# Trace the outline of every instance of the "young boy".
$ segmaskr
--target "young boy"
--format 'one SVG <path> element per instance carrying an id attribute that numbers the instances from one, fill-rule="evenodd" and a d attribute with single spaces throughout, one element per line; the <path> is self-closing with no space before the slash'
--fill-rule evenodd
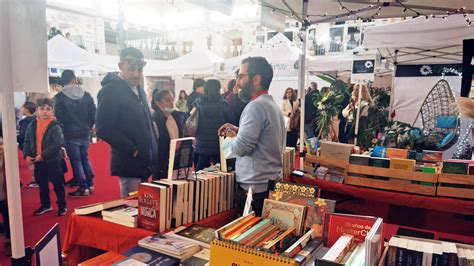
<path id="1" fill-rule="evenodd" d="M 49 180 L 53 183 L 58 205 L 57 216 L 65 216 L 67 212 L 66 205 L 65 188 L 62 170 L 60 166 L 60 161 L 62 157 L 61 150 L 64 144 L 64 139 L 61 126 L 53 115 L 53 104 L 52 99 L 44 98 L 38 100 L 37 107 L 37 118 L 28 126 L 25 138 L 24 149 L 24 156 L 28 163 L 35 165 L 35 179 L 39 186 L 41 206 L 33 213 L 36 217 L 52 210 L 49 194 Z"/>
<path id="2" fill-rule="evenodd" d="M 27 128 L 32 121 L 36 119 L 36 117 L 34 114 L 36 110 L 36 104 L 32 102 L 25 102 L 23 106 L 22 106 L 20 110 L 22 114 L 24 117 L 18 122 L 19 128 L 19 132 L 17 136 L 17 140 L 19 145 L 20 150 L 23 150 L 24 142 L 25 137 Z M 38 187 L 38 186 L 34 178 L 34 166 L 32 163 L 29 167 L 33 180 L 26 186 L 30 188 Z"/>

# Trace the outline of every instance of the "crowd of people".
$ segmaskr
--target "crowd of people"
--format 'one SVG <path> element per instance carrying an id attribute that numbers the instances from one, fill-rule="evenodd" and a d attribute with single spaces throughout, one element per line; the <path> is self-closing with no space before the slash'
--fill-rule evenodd
<path id="1" fill-rule="evenodd" d="M 146 65 L 142 52 L 134 48 L 125 48 L 120 52 L 119 72 L 106 74 L 101 83 L 102 87 L 97 96 L 97 108 L 91 95 L 83 89 L 73 70 L 63 70 L 61 78 L 62 90 L 52 98 L 42 98 L 36 103 L 26 101 L 21 109 L 23 117 L 18 123 L 18 143 L 29 166 L 34 180 L 27 187 L 39 187 L 40 205 L 33 215 L 41 215 L 53 210 L 49 194 L 49 181 L 53 184 L 57 199 L 57 216 L 67 215 L 67 201 L 65 185 L 78 188 L 67 194 L 72 197 L 86 197 L 94 194 L 94 172 L 88 155 L 91 131 L 95 128 L 96 135 L 111 146 L 110 174 L 119 177 L 120 196 L 127 196 L 138 189 L 139 184 L 150 179 L 167 178 L 171 140 L 188 136 L 195 137 L 195 170 L 201 170 L 220 162 L 220 149 L 219 136 L 225 136 L 224 146 L 237 156 L 236 167 L 236 201 L 238 209 L 242 211 L 249 188 L 253 190 L 253 208 L 259 215 L 264 200 L 268 195 L 268 182 L 281 176 L 282 167 L 281 154 L 285 146 L 296 147 L 298 143 L 300 108 L 296 90 L 287 87 L 280 108 L 268 93 L 273 76 L 273 69 L 264 57 L 250 57 L 244 60 L 234 79 L 228 82 L 225 91 L 221 94 L 221 81 L 214 79 L 194 79 L 191 95 L 181 90 L 176 101 L 173 91 L 155 87 L 149 103 L 142 84 L 143 70 Z M 304 129 L 307 139 L 316 136 L 314 118 L 317 108 L 313 102 L 315 95 L 328 93 L 329 88 L 323 88 L 319 92 L 317 83 L 312 82 L 305 95 Z M 348 98 L 339 117 L 338 132 L 345 134 L 347 128 L 352 126 L 354 113 L 358 107 L 358 89 L 355 89 L 352 98 Z M 0 209 L 6 221 L 8 216 L 4 185 L 2 141 L 0 141 Z M 361 125 L 367 116 L 367 108 L 371 103 L 370 95 L 363 88 L 361 103 Z M 192 112 L 196 112 L 199 118 L 196 132 L 192 134 L 186 129 L 186 121 Z M 74 178 L 66 183 L 64 175 L 67 170 L 66 160 L 70 161 Z M 339 137 L 345 143 L 351 136 Z"/>

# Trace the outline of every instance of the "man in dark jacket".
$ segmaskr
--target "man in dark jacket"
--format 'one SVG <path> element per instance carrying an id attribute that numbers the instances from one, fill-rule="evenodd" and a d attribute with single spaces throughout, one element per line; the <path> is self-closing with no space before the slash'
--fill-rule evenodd
<path id="1" fill-rule="evenodd" d="M 143 68 L 146 64 L 141 51 L 134 48 L 126 48 L 121 51 L 119 66 L 121 73 L 110 73 L 102 80 L 102 88 L 98 95 L 98 105 L 96 119 L 96 135 L 111 145 L 111 175 L 120 177 L 121 196 L 126 196 L 131 192 L 137 191 L 139 183 L 147 180 L 152 173 L 152 162 L 158 153 L 158 146 L 151 120 L 151 116 L 145 93 L 141 85 Z"/>
<path id="2" fill-rule="evenodd" d="M 65 194 L 64 175 L 60 163 L 62 157 L 61 150 L 64 144 L 63 132 L 61 126 L 56 120 L 52 113 L 53 107 L 52 99 L 38 99 L 37 110 L 37 119 L 31 122 L 27 129 L 25 138 L 23 154 L 28 163 L 35 165 L 35 179 L 39 186 L 41 206 L 33 213 L 36 217 L 52 210 L 49 194 L 49 180 L 53 183 L 57 199 L 58 208 L 57 215 L 62 216 L 67 214 Z"/>
<path id="3" fill-rule="evenodd" d="M 22 150 L 23 150 L 26 131 L 30 123 L 36 119 L 36 117 L 34 114 L 36 110 L 36 104 L 32 102 L 25 102 L 21 108 L 20 110 L 24 117 L 18 122 L 19 127 L 19 131 L 17 137 L 18 145 L 21 151 Z M 34 178 L 34 165 L 32 164 L 28 166 L 30 171 L 33 178 L 33 180 L 26 186 L 30 188 L 38 187 L 38 186 Z"/>
<path id="4" fill-rule="evenodd" d="M 55 114 L 57 119 L 63 126 L 65 143 L 68 156 L 70 160 L 74 178 L 78 185 L 78 190 L 69 193 L 70 196 L 88 196 L 94 192 L 93 182 L 92 180 L 94 176 L 88 154 L 90 139 L 90 132 L 94 125 L 96 108 L 93 99 L 89 93 L 84 91 L 84 89 L 78 84 L 76 76 L 72 70 L 64 70 L 61 77 L 62 84 L 64 85 L 62 91 L 55 96 Z"/>
<path id="5" fill-rule="evenodd" d="M 305 126 L 305 133 L 307 138 L 314 138 L 315 136 L 315 124 L 314 126 L 315 120 L 316 106 L 314 105 L 313 98 L 319 93 L 317 83 L 312 81 L 305 96 L 305 114 L 304 119 L 305 123 L 304 128 Z"/>
<path id="6" fill-rule="evenodd" d="M 203 79 L 197 78 L 199 79 L 195 79 L 193 83 L 193 89 L 192 93 L 188 96 L 187 101 L 188 109 L 190 113 L 191 111 L 194 106 L 194 102 L 204 94 L 204 88 L 205 82 Z"/>

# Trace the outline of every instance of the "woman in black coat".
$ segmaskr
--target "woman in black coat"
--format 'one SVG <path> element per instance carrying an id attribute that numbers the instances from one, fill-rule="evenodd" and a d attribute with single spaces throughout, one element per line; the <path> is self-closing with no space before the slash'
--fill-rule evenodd
<path id="1" fill-rule="evenodd" d="M 161 89 L 154 89 L 151 105 L 154 111 L 152 118 L 158 140 L 159 148 L 157 160 L 153 165 L 153 179 L 160 179 L 167 178 L 169 160 L 170 144 L 171 139 L 175 139 L 184 137 L 184 133 L 186 114 L 173 109 L 174 103 L 174 98 L 172 94 L 169 90 Z"/>
<path id="2" fill-rule="evenodd" d="M 212 79 L 205 82 L 204 94 L 201 98 L 197 99 L 194 105 L 198 110 L 199 114 L 198 126 L 196 134 L 196 152 L 200 155 L 196 167 L 196 171 L 201 170 L 211 165 L 211 163 L 215 164 L 220 162 L 219 138 L 217 133 L 219 128 L 226 123 L 235 123 L 234 115 L 229 106 L 228 103 L 223 100 L 220 95 L 221 83 L 217 80 Z"/>

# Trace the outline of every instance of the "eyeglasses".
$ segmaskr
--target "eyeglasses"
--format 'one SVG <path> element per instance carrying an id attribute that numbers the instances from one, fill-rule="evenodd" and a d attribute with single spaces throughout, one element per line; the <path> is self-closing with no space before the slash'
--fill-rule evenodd
<path id="1" fill-rule="evenodd" d="M 135 59 L 125 59 L 121 60 L 122 63 L 126 63 L 127 64 L 127 68 L 131 71 L 135 71 L 137 70 L 141 72 L 146 65 L 147 63 L 146 61 Z"/>

